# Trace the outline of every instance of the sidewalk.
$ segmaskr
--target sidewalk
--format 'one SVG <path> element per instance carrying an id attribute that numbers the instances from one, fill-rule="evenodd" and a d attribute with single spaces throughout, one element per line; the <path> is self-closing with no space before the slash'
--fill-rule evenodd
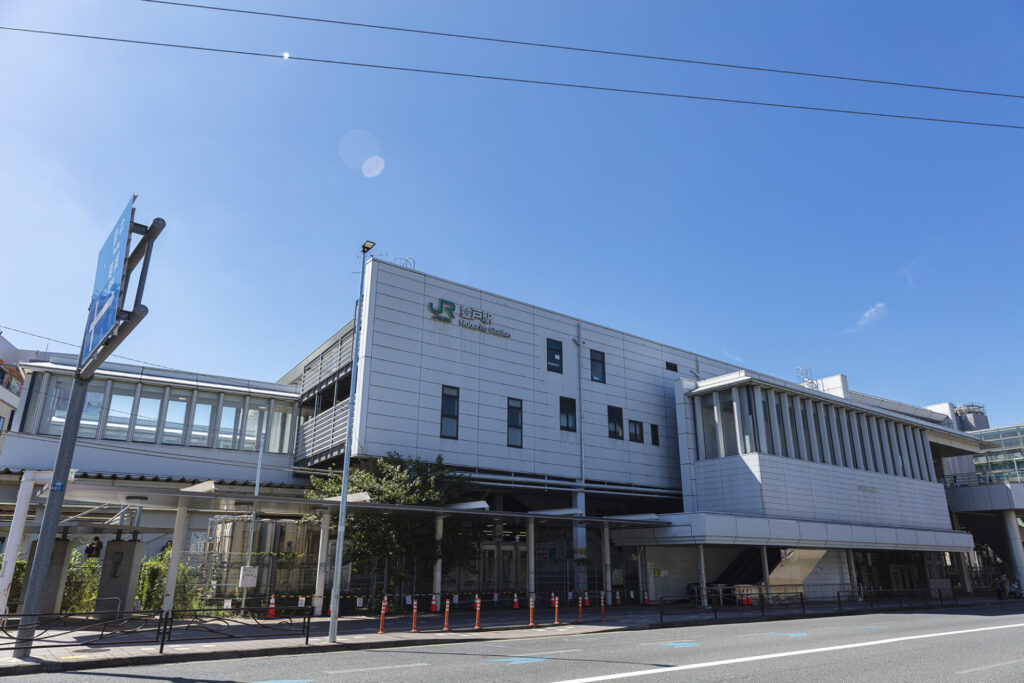
<path id="1" fill-rule="evenodd" d="M 410 615 L 387 616 L 383 634 L 378 633 L 380 618 L 344 617 L 339 620 L 338 643 L 332 644 L 327 640 L 328 618 L 313 618 L 308 646 L 304 635 L 296 632 L 294 623 L 285 635 L 277 627 L 289 628 L 288 624 L 213 619 L 174 628 L 172 638 L 165 643 L 163 654 L 154 638 L 155 631 L 140 630 L 103 636 L 93 629 L 39 634 L 55 647 L 34 648 L 30 660 L 13 659 L 9 650 L 0 652 L 0 677 L 22 674 L 137 665 L 316 652 L 441 644 L 449 642 L 496 640 L 722 623 L 838 615 L 836 603 L 809 603 L 805 613 L 800 607 L 768 608 L 763 617 L 759 606 L 719 609 L 717 621 L 711 610 L 684 606 L 667 606 L 663 623 L 658 605 L 608 608 L 605 622 L 600 621 L 600 608 L 585 608 L 583 623 L 578 623 L 578 609 L 560 611 L 559 625 L 553 624 L 553 609 L 536 610 L 534 627 L 528 626 L 528 610 L 495 609 L 482 611 L 480 631 L 474 629 L 474 614 L 468 609 L 451 614 L 451 631 L 442 632 L 443 616 L 429 613 L 418 616 L 418 633 L 410 633 Z M 871 611 L 865 603 L 844 604 L 841 615 Z M 994 604 L 990 599 L 960 600 L 959 607 Z M 903 606 L 905 610 L 940 609 L 934 602 L 927 607 L 921 604 Z M 0 628 L 0 647 L 11 645 L 10 635 Z M 877 611 L 894 611 L 888 606 L 878 606 Z M 943 608 L 954 608 L 948 602 Z"/>

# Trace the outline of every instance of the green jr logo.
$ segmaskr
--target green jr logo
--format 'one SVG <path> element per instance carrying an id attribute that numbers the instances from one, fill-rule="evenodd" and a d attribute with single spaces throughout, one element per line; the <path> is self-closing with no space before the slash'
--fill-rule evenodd
<path id="1" fill-rule="evenodd" d="M 428 303 L 428 309 L 432 315 L 432 319 L 444 322 L 451 322 L 455 316 L 455 303 L 443 299 L 439 299 L 439 304 L 436 308 L 433 303 Z"/>

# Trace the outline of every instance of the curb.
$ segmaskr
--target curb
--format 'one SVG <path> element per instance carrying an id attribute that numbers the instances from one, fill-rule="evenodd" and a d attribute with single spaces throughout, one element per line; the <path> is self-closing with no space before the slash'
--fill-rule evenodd
<path id="1" fill-rule="evenodd" d="M 11 666 L 0 666 L 0 678 L 8 676 L 98 669 L 201 661 L 309 654 L 314 653 L 429 646 L 459 642 L 483 642 L 502 639 L 469 636 L 454 640 L 450 638 L 424 638 L 409 640 L 332 644 L 273 646 L 249 652 L 236 650 L 169 653 L 136 656 L 128 658 L 62 662 L 40 661 Z M 683 627 L 748 623 L 903 612 L 908 610 L 849 609 L 841 612 L 742 616 L 730 618 L 720 616 L 717 620 L 710 615 L 703 619 L 681 620 L 605 627 L 604 633 Z M 932 605 L 914 608 L 927 610 L 989 606 L 1003 604 L 997 600 L 963 605 Z M 525 626 L 483 628 L 472 633 L 493 633 L 499 631 L 518 631 L 552 626 L 552 624 L 539 624 L 535 627 Z M 549 635 L 532 636 L 541 639 Z M 567 622 L 563 625 L 577 625 Z"/>

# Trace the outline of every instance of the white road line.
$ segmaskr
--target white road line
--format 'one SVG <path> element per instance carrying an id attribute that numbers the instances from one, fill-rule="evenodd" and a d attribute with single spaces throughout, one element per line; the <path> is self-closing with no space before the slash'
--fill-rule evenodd
<path id="1" fill-rule="evenodd" d="M 412 667 L 427 666 L 427 663 L 414 663 L 410 664 L 396 665 L 344 670 L 328 671 L 322 672 L 328 674 L 343 674 L 361 672 L 374 671 L 390 669 L 408 668 Z"/>
<path id="2" fill-rule="evenodd" d="M 1024 623 L 1004 625 L 892 638 L 858 643 L 783 652 L 675 666 L 661 668 L 567 680 L 557 683 L 590 683 L 666 673 L 699 669 L 764 660 L 821 653 L 826 652 L 883 645 L 892 643 L 1006 629 L 1024 627 Z"/>
<path id="3" fill-rule="evenodd" d="M 969 674 L 995 668 L 1024 662 L 1024 659 L 1013 660 L 991 664 L 985 666 L 959 671 L 956 673 L 960 674 Z"/>

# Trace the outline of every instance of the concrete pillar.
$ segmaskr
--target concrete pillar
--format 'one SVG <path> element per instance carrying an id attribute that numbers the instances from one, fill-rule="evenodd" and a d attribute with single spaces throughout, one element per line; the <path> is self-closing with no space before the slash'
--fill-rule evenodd
<path id="1" fill-rule="evenodd" d="M 329 527 L 331 516 L 330 510 L 322 510 L 321 515 L 321 524 L 318 551 L 318 560 L 315 584 L 315 593 L 313 597 L 314 616 L 323 616 L 324 591 L 326 583 L 329 537 L 330 532 Z"/>
<path id="2" fill-rule="evenodd" d="M 184 536 L 187 528 L 189 515 L 186 502 L 179 498 L 176 512 L 171 542 L 171 549 L 169 555 L 166 581 L 162 605 L 163 610 L 173 609 L 178 570 L 185 541 Z"/>
<path id="3" fill-rule="evenodd" d="M 719 392 L 713 392 L 712 397 L 713 407 L 715 419 L 716 437 L 718 444 L 718 457 L 725 457 L 725 440 L 723 418 L 723 414 Z"/>
<path id="4" fill-rule="evenodd" d="M 111 612 L 131 612 L 134 608 L 134 601 L 144 546 L 140 541 L 113 540 L 106 544 L 100 578 L 96 606 L 96 611 Z"/>
<path id="5" fill-rule="evenodd" d="M 1007 562 L 1009 571 L 1007 573 L 1019 581 L 1024 581 L 1024 545 L 1021 538 L 1020 527 L 1018 526 L 1016 512 L 1013 510 L 1007 510 L 1002 512 L 1006 531 L 1008 544 L 1010 551 L 1010 555 Z"/>
<path id="6" fill-rule="evenodd" d="M 858 595 L 858 599 L 860 599 L 860 592 L 858 586 L 853 553 L 852 549 L 846 549 L 846 555 L 850 586 L 850 590 Z"/>
<path id="7" fill-rule="evenodd" d="M 968 553 L 952 553 L 957 570 L 962 578 L 962 587 L 965 592 L 969 594 L 973 594 L 973 588 L 968 570 L 969 565 L 968 558 Z M 961 528 L 958 517 L 954 512 L 951 515 L 952 528 L 955 530 L 961 530 Z"/>
<path id="8" fill-rule="evenodd" d="M 694 414 L 695 434 L 697 445 L 696 459 L 701 460 L 708 459 L 714 456 L 707 452 L 707 444 L 705 444 L 703 418 L 703 398 L 699 396 L 692 397 Z"/>
<path id="9" fill-rule="evenodd" d="M 826 405 L 822 403 L 815 403 L 815 413 L 817 416 L 817 422 L 815 423 L 818 433 L 817 443 L 821 446 L 821 453 L 822 463 L 835 465 L 839 462 L 830 439 Z"/>
<path id="10" fill-rule="evenodd" d="M 755 447 L 760 453 L 769 453 L 767 428 L 766 417 L 764 411 L 763 394 L 761 386 L 755 385 L 753 388 L 753 396 L 755 417 L 757 429 L 757 437 Z"/>
<path id="11" fill-rule="evenodd" d="M 582 593 L 588 589 L 587 544 L 587 530 L 585 522 L 574 522 L 573 529 L 573 537 L 572 541 L 574 565 L 574 591 Z M 586 497 L 584 492 L 578 490 L 573 496 L 574 506 L 586 514 Z"/>
<path id="12" fill-rule="evenodd" d="M 733 405 L 734 415 L 734 423 L 738 454 L 742 454 L 748 452 L 744 445 L 743 424 L 744 418 L 740 403 L 739 391 L 737 387 L 731 388 L 731 397 Z"/>
<path id="13" fill-rule="evenodd" d="M 60 611 L 67 571 L 70 560 L 71 542 L 65 538 L 54 539 L 49 566 L 47 572 L 40 603 L 38 608 L 40 613 L 56 613 Z M 28 564 L 28 570 L 25 575 L 26 581 L 34 560 L 36 544 L 33 543 Z"/>
<path id="14" fill-rule="evenodd" d="M 775 454 L 785 457 L 789 455 L 783 447 L 783 443 L 782 436 L 778 419 L 778 411 L 775 392 L 767 389 L 765 395 L 767 403 L 768 419 L 767 427 L 771 435 L 771 440 Z"/>
<path id="15" fill-rule="evenodd" d="M 795 423 L 793 427 L 795 433 L 801 459 L 808 461 L 813 459 L 807 443 L 807 432 L 804 428 L 804 417 L 803 402 L 801 398 L 797 396 L 790 396 L 789 399 L 792 403 L 794 413 Z"/>
<path id="16" fill-rule="evenodd" d="M 25 471 L 22 475 L 12 519 L 5 546 L 2 567 L 0 567 L 0 615 L 7 614 L 7 604 L 11 585 L 18 556 L 23 539 L 30 501 L 36 483 L 34 479 L 35 472 Z"/>
<path id="17" fill-rule="evenodd" d="M 873 454 L 878 465 L 877 473 L 891 474 L 887 453 L 887 449 L 883 448 L 880 437 L 879 422 L 874 416 L 868 415 L 867 421 Z"/>
<path id="18" fill-rule="evenodd" d="M 702 544 L 697 545 L 698 551 L 698 571 L 700 591 L 700 602 L 702 607 L 707 607 L 708 605 L 707 583 L 704 553 L 704 545 Z"/>
<path id="19" fill-rule="evenodd" d="M 527 520 L 527 532 L 526 536 L 527 544 L 527 575 L 528 579 L 527 586 L 528 595 L 533 596 L 536 590 L 536 555 L 535 546 L 536 544 L 535 521 L 532 517 Z"/>
<path id="20" fill-rule="evenodd" d="M 440 599 L 443 567 L 442 562 L 442 558 L 439 553 L 433 569 L 432 586 L 432 592 L 437 598 L 437 603 L 440 604 Z M 444 517 L 438 514 L 435 519 L 435 543 L 440 544 L 443 538 Z"/>
<path id="21" fill-rule="evenodd" d="M 602 522 L 602 548 L 603 570 L 603 587 L 606 603 L 611 599 L 612 589 L 611 563 L 610 540 L 610 532 L 608 522 Z"/>
<path id="22" fill-rule="evenodd" d="M 790 412 L 790 404 L 791 398 L 789 394 L 784 393 L 780 393 L 778 397 L 780 401 L 783 420 L 783 427 L 785 434 L 786 455 L 798 459 L 803 457 L 796 438 Z"/>
<path id="23" fill-rule="evenodd" d="M 768 565 L 767 552 L 767 546 L 761 546 L 760 550 L 761 556 L 762 572 L 765 594 L 765 598 L 770 602 L 771 598 L 770 585 L 770 573 Z"/>

